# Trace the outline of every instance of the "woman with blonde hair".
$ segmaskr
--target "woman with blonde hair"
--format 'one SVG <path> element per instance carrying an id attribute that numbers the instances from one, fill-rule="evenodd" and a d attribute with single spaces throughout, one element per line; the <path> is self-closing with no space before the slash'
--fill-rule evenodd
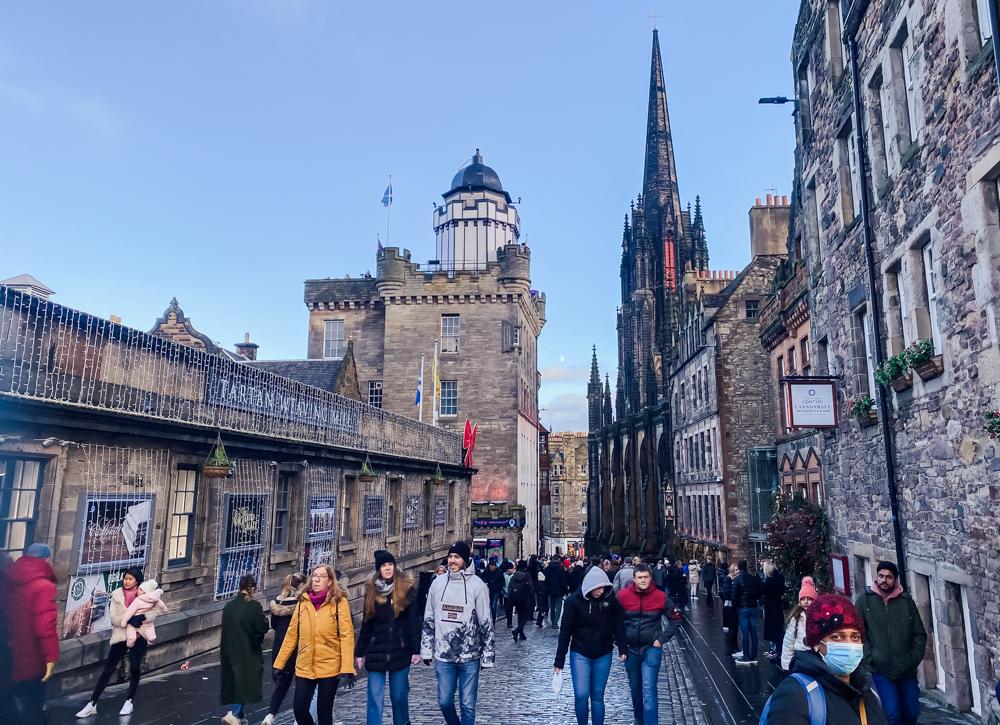
<path id="1" fill-rule="evenodd" d="M 723 627 L 728 653 L 737 652 L 737 637 L 739 629 L 738 612 L 734 604 L 732 593 L 733 583 L 739 574 L 738 564 L 734 563 L 728 566 L 728 575 L 723 577 L 720 588 L 720 596 L 723 601 Z"/>
<path id="2" fill-rule="evenodd" d="M 316 725 L 310 713 L 310 705 L 313 695 L 318 691 L 318 725 L 332 725 L 334 702 L 339 685 L 349 690 L 353 688 L 355 679 L 354 658 L 354 631 L 347 594 L 339 585 L 334 569 L 327 563 L 313 569 L 309 589 L 300 595 L 274 666 L 277 671 L 284 669 L 290 661 L 292 653 L 296 652 L 295 675 L 294 715 L 297 725 Z"/>
<path id="3" fill-rule="evenodd" d="M 393 725 L 407 725 L 409 721 L 408 699 L 410 666 L 420 662 L 420 612 L 415 603 L 416 593 L 411 578 L 397 568 L 395 559 L 390 551 L 380 550 L 374 553 L 375 570 L 366 582 L 363 611 L 363 619 L 355 653 L 357 669 L 365 668 L 368 673 L 367 725 L 381 725 L 384 708 L 384 693 L 388 681 Z"/>
<path id="4" fill-rule="evenodd" d="M 270 604 L 271 626 L 274 631 L 274 639 L 272 647 L 272 665 L 276 661 L 300 595 L 304 592 L 307 580 L 306 576 L 300 572 L 286 576 L 279 593 Z M 289 690 L 293 681 L 296 656 L 294 652 L 283 670 L 275 670 L 275 688 L 272 694 L 268 713 L 261 725 L 272 725 Z"/>

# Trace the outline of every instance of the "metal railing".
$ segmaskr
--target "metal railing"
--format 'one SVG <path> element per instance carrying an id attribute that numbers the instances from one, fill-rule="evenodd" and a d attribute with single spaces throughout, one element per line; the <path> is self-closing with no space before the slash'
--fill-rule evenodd
<path id="1" fill-rule="evenodd" d="M 462 461 L 462 439 L 457 434 L 247 365 L 143 332 L 0 285 L 0 396 L 12 396 L 209 428 L 457 465 Z"/>

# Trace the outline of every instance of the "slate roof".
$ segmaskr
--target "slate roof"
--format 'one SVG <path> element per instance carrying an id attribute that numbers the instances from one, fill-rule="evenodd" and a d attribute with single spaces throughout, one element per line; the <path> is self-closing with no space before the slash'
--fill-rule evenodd
<path id="1" fill-rule="evenodd" d="M 339 279 L 327 278 L 321 279 L 306 280 L 305 285 L 304 301 L 307 304 L 340 300 L 366 300 L 377 296 L 376 278 L 357 278 Z"/>
<path id="2" fill-rule="evenodd" d="M 309 359 L 307 360 L 282 360 L 250 361 L 245 364 L 331 392 L 337 392 L 337 383 L 344 360 Z"/>

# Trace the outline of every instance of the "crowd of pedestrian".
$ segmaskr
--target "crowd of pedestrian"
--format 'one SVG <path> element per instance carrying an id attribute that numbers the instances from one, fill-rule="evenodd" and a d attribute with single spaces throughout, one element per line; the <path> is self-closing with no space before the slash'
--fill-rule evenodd
<path id="1" fill-rule="evenodd" d="M 387 690 L 394 725 L 409 725 L 410 668 L 421 663 L 434 668 L 438 705 L 445 725 L 474 725 L 481 669 L 495 666 L 495 625 L 503 617 L 515 643 L 526 641 L 528 624 L 559 630 L 553 665 L 553 689 L 559 691 L 568 657 L 577 725 L 605 725 L 604 696 L 616 653 L 629 682 L 634 724 L 655 725 L 659 720 L 658 682 L 665 645 L 677 634 L 684 611 L 703 598 L 708 609 L 720 598 L 725 645 L 739 666 L 758 663 L 757 621 L 762 609 L 766 654 L 785 675 L 763 709 L 761 724 L 832 722 L 847 725 L 916 725 L 920 707 L 917 674 L 928 638 L 915 603 L 903 587 L 894 562 L 878 562 L 874 583 L 854 599 L 820 591 L 812 577 L 802 577 L 790 610 L 785 613 L 786 578 L 772 560 L 751 568 L 748 562 L 651 561 L 609 554 L 601 557 L 534 556 L 516 561 L 476 558 L 466 542 L 456 541 L 435 571 L 422 574 L 419 582 L 399 568 L 391 551 L 375 551 L 372 572 L 365 580 L 357 639 L 348 596 L 338 571 L 326 564 L 287 577 L 275 597 L 262 606 L 255 577 L 247 573 L 222 611 L 219 659 L 223 725 L 246 725 L 248 705 L 263 701 L 264 642 L 269 629 L 275 631 L 270 666 L 275 685 L 263 725 L 271 725 L 294 684 L 293 709 L 297 725 L 331 725 L 337 692 L 353 688 L 359 671 L 367 676 L 366 725 L 382 725 Z M 58 662 L 56 590 L 49 546 L 33 543 L 16 562 L 0 557 L 0 680 L 14 695 L 0 700 L 0 722 L 44 724 L 45 690 Z M 122 663 L 128 662 L 128 687 L 119 713 L 130 716 L 139 687 L 143 654 L 156 639 L 155 619 L 168 609 L 158 585 L 137 568 L 127 570 L 108 603 L 111 634 L 107 656 L 88 701 L 76 715 L 80 720 L 96 716 L 101 695 Z"/>

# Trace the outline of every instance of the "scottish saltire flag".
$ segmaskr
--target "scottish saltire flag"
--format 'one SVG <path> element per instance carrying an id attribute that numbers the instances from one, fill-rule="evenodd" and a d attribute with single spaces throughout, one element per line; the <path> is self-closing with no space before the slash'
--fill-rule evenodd
<path id="1" fill-rule="evenodd" d="M 382 198 L 381 202 L 383 206 L 387 207 L 391 206 L 392 200 L 392 187 L 390 182 L 387 187 Z"/>
<path id="2" fill-rule="evenodd" d="M 377 235 L 377 252 L 382 254 L 383 250 L 383 246 L 381 242 L 380 237 L 381 236 Z"/>
<path id="3" fill-rule="evenodd" d="M 423 366 L 421 363 L 421 367 L 418 379 L 416 390 L 415 401 L 415 405 L 420 405 L 421 401 L 422 394 L 423 374 Z"/>

